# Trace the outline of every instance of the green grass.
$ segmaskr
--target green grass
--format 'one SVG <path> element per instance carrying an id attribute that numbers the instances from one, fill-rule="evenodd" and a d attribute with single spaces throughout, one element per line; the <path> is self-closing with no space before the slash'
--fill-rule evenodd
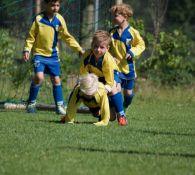
<path id="1" fill-rule="evenodd" d="M 91 123 L 97 120 L 91 116 L 79 114 L 77 118 L 78 123 L 73 125 L 67 124 L 64 125 L 59 123 L 60 117 L 51 112 L 40 112 L 35 115 L 27 114 L 23 111 L 12 112 L 4 111 L 0 111 L 0 174 L 20 175 L 23 174 L 33 175 L 38 174 L 57 175 L 62 174 L 101 175 L 105 174 L 118 175 L 156 175 L 195 175 L 195 102 L 188 99 L 186 101 L 170 98 L 144 98 L 138 94 L 129 110 L 127 111 L 129 124 L 127 127 L 119 127 L 116 121 L 111 123 L 106 127 L 94 127 Z"/>

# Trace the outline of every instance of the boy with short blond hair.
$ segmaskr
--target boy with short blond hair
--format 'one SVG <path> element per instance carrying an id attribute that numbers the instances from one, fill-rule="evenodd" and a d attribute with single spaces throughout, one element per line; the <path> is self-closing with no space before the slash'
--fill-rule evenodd
<path id="1" fill-rule="evenodd" d="M 131 26 L 130 25 L 128 21 L 129 19 L 133 14 L 133 10 L 131 6 L 127 4 L 120 4 L 112 6 L 110 10 L 114 18 L 113 17 L 113 22 L 116 26 L 112 29 L 111 28 L 110 32 L 112 39 L 110 50 L 109 50 L 111 54 L 115 57 L 117 64 L 119 68 L 119 76 L 122 88 L 124 89 L 124 100 L 123 105 L 125 110 L 131 103 L 134 95 L 133 91 L 136 75 L 135 68 L 135 64 L 134 62 L 137 56 L 139 56 L 145 49 L 145 44 L 143 40 L 138 31 Z"/>
<path id="2" fill-rule="evenodd" d="M 64 103 L 61 83 L 60 76 L 60 65 L 58 56 L 59 52 L 58 47 L 58 38 L 60 37 L 70 47 L 75 51 L 82 53 L 84 52 L 73 36 L 68 32 L 65 20 L 58 12 L 60 8 L 60 0 L 44 0 L 44 4 L 45 10 L 41 13 L 36 16 L 34 20 L 30 29 L 29 34 L 26 40 L 23 52 L 23 60 L 28 61 L 30 56 L 30 52 L 34 53 L 33 54 L 34 71 L 35 73 L 34 77 L 31 83 L 30 92 L 27 107 L 27 112 L 32 113 L 36 112 L 36 100 L 41 84 L 44 79 L 44 73 L 49 74 L 51 78 L 53 85 L 53 94 L 56 106 L 56 112 L 59 114 L 65 114 L 65 111 L 63 107 Z"/>
<path id="3" fill-rule="evenodd" d="M 89 73 L 93 73 L 98 76 L 99 80 L 99 81 L 103 83 L 108 94 L 111 106 L 113 106 L 117 114 L 118 123 L 122 126 L 127 125 L 127 122 L 125 114 L 123 107 L 123 102 L 122 95 L 119 87 L 118 80 L 118 68 L 116 64 L 114 59 L 108 51 L 111 40 L 110 34 L 107 31 L 99 30 L 94 33 L 91 45 L 91 49 L 87 51 L 86 52 L 83 57 L 83 60 L 80 69 L 80 73 L 81 75 Z"/>

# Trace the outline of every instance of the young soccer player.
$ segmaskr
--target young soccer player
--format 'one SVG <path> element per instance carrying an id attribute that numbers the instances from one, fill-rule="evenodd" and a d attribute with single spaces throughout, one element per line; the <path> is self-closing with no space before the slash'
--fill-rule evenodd
<path id="1" fill-rule="evenodd" d="M 67 113 L 61 120 L 62 123 L 73 123 L 76 115 L 77 108 L 81 103 L 82 102 L 87 106 L 88 106 L 90 110 L 94 116 L 99 118 L 99 122 L 93 123 L 97 126 L 104 126 L 108 125 L 110 116 L 109 102 L 107 96 L 104 85 L 98 81 L 98 77 L 94 74 L 87 74 L 85 75 L 80 77 L 78 85 L 75 87 L 70 96 L 68 103 L 67 109 Z"/>
<path id="2" fill-rule="evenodd" d="M 122 126 L 127 125 L 127 122 L 123 107 L 123 101 L 121 92 L 119 88 L 120 84 L 118 84 L 118 68 L 116 64 L 114 59 L 108 51 L 111 40 L 110 34 L 107 31 L 99 30 L 95 32 L 92 40 L 91 49 L 87 51 L 86 52 L 83 59 L 80 69 L 80 74 L 82 75 L 88 73 L 93 73 L 98 76 L 100 82 L 102 82 L 105 86 L 105 88 L 108 94 L 109 98 L 111 104 L 114 108 L 117 113 L 118 124 Z"/>
<path id="3" fill-rule="evenodd" d="M 110 52 L 116 60 L 117 64 L 119 68 L 119 76 L 121 83 L 122 89 L 123 87 L 124 100 L 123 105 L 125 110 L 131 103 L 134 95 L 133 91 L 136 75 L 134 62 L 137 56 L 139 56 L 145 49 L 145 44 L 143 40 L 138 31 L 131 26 L 130 25 L 128 21 L 131 16 L 133 15 L 133 11 L 130 5 L 124 4 L 120 4 L 112 6 L 110 10 L 113 16 L 113 23 L 117 26 L 110 30 L 112 40 L 110 50 L 109 49 Z"/>
<path id="4" fill-rule="evenodd" d="M 36 16 L 34 20 L 30 29 L 29 34 L 26 40 L 23 53 L 23 59 L 28 62 L 31 50 L 33 54 L 33 59 L 35 76 L 32 80 L 30 89 L 30 93 L 27 106 L 27 112 L 32 113 L 36 112 L 36 100 L 41 84 L 44 79 L 44 73 L 49 74 L 51 78 L 53 85 L 53 94 L 56 106 L 56 112 L 59 114 L 66 114 L 63 106 L 64 102 L 63 98 L 61 82 L 60 77 L 60 67 L 58 55 L 58 37 L 61 37 L 62 40 L 75 51 L 82 53 L 84 52 L 73 36 L 68 32 L 65 20 L 58 12 L 60 8 L 60 0 L 44 0 L 45 10 L 41 13 Z"/>

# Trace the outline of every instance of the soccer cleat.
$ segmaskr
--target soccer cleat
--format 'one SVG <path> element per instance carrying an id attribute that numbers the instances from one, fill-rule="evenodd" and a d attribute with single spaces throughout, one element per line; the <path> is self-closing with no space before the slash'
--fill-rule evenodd
<path id="1" fill-rule="evenodd" d="M 56 113 L 60 115 L 66 115 L 66 110 L 63 105 L 57 105 L 56 108 Z"/>
<path id="2" fill-rule="evenodd" d="M 63 123 L 64 125 L 66 118 L 66 116 L 63 116 L 60 121 L 60 123 Z"/>
<path id="3" fill-rule="evenodd" d="M 61 118 L 60 123 L 65 124 L 66 123 L 70 124 L 74 124 L 74 120 L 69 120 L 67 116 L 66 115 Z"/>
<path id="4" fill-rule="evenodd" d="M 30 102 L 32 103 L 28 103 L 27 106 L 26 111 L 27 109 L 27 113 L 36 113 L 37 112 L 36 109 L 36 102 Z"/>
<path id="5" fill-rule="evenodd" d="M 128 124 L 127 119 L 124 115 L 123 116 L 119 116 L 118 119 L 118 124 L 121 126 L 126 126 Z"/>

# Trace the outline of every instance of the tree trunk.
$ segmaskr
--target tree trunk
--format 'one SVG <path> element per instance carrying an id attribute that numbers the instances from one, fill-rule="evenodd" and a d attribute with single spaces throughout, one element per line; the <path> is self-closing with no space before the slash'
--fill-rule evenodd
<path id="1" fill-rule="evenodd" d="M 151 15 L 153 20 L 154 28 L 154 34 L 155 38 L 158 38 L 159 32 L 160 34 L 160 29 L 164 21 L 164 17 L 166 13 L 168 4 L 168 0 L 151 0 Z"/>
<path id="2" fill-rule="evenodd" d="M 35 0 L 35 14 L 39 14 L 41 11 L 41 0 Z"/>
<path id="3" fill-rule="evenodd" d="M 82 32 L 81 30 L 82 37 L 82 41 L 81 45 L 85 48 L 90 48 L 91 44 L 91 41 L 94 30 L 94 6 L 93 1 L 88 1 L 88 2 L 84 8 L 83 7 L 82 15 L 83 19 L 82 20 Z"/>
<path id="4" fill-rule="evenodd" d="M 164 17 L 166 13 L 167 9 L 168 3 L 169 0 L 150 0 L 149 2 L 151 5 L 151 16 L 153 21 L 154 31 L 154 36 L 155 38 L 153 44 L 153 48 L 151 54 L 152 55 L 154 55 L 155 49 L 155 47 L 158 41 L 159 34 L 161 30 L 161 27 L 164 21 Z"/>

